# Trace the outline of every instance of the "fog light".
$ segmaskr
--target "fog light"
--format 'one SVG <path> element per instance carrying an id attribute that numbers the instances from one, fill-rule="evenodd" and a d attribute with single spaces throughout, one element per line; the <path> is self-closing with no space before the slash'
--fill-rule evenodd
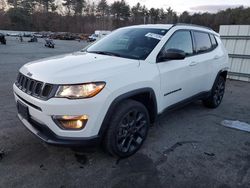
<path id="1" fill-rule="evenodd" d="M 84 128 L 88 120 L 88 116 L 87 115 L 73 116 L 64 115 L 62 116 L 57 115 L 52 117 L 55 122 L 60 128 L 70 130 L 79 130 Z"/>

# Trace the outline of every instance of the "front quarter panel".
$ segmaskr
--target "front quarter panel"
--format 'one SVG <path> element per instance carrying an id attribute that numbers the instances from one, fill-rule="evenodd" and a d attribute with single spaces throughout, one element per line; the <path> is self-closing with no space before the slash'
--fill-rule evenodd
<path id="1" fill-rule="evenodd" d="M 156 97 L 156 101 L 158 105 L 159 104 L 160 104 L 159 98 L 160 84 L 160 79 L 158 70 L 156 66 L 156 64 L 151 64 L 145 61 L 140 61 L 140 65 L 136 68 L 132 68 L 124 70 L 123 72 L 119 72 L 119 75 L 115 74 L 111 76 L 106 78 L 107 88 L 110 92 L 110 95 L 107 100 L 111 104 L 113 100 L 114 100 L 121 95 L 138 89 L 145 88 L 151 88 L 154 92 Z M 156 106 L 158 106 L 157 112 L 158 111 L 159 113 L 159 105 Z"/>

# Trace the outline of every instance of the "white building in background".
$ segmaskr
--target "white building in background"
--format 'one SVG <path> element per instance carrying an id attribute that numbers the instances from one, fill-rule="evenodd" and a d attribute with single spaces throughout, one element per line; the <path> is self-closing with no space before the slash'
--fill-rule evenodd
<path id="1" fill-rule="evenodd" d="M 224 44 L 228 52 L 229 56 L 230 67 L 229 78 L 239 80 L 246 81 L 250 81 L 250 25 L 221 25 L 220 27 L 220 31 L 219 31 L 222 41 Z"/>

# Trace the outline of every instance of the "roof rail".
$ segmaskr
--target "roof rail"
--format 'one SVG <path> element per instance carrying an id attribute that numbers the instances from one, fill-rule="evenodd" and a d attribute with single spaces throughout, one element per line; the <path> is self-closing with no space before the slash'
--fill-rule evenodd
<path id="1" fill-rule="evenodd" d="M 212 30 L 211 28 L 204 26 L 194 24 L 180 23 L 176 23 L 175 25 L 174 23 L 172 27 L 177 26 L 191 26 L 203 28 L 207 29 Z"/>

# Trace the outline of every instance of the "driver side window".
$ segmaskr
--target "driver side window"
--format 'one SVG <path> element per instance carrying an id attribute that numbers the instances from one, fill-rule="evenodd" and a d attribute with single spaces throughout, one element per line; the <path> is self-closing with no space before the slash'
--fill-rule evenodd
<path id="1" fill-rule="evenodd" d="M 190 31 L 186 31 L 187 30 L 183 31 L 178 31 L 174 33 L 166 43 L 163 48 L 164 51 L 166 51 L 170 49 L 175 49 L 184 51 L 186 54 L 186 56 L 194 54 L 193 53 L 193 47 L 191 35 Z"/>

